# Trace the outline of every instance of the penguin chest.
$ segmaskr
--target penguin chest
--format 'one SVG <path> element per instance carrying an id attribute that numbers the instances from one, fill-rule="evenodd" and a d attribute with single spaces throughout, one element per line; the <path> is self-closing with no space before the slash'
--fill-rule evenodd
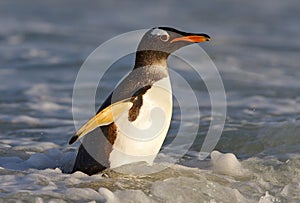
<path id="1" fill-rule="evenodd" d="M 116 139 L 112 147 L 112 151 L 109 158 L 111 168 L 113 168 L 125 164 L 140 161 L 145 161 L 151 164 L 159 151 L 166 136 L 170 125 L 172 113 L 172 92 L 169 77 L 167 77 L 153 84 L 142 97 L 142 103 L 139 109 L 138 114 L 134 120 L 131 120 L 129 114 L 125 113 L 116 120 L 115 123 L 118 129 Z"/>

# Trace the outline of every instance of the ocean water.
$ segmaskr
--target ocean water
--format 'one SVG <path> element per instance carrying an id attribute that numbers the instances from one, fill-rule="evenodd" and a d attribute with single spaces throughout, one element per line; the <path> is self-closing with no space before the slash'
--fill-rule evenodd
<path id="1" fill-rule="evenodd" d="M 276 0 L 240 2 L 235 0 L 202 2 L 192 1 L 177 2 L 169 1 L 130 2 L 68 1 L 13 1 L 0 1 L 0 194 L 0 202 L 258 202 L 262 203 L 277 202 L 300 202 L 300 80 L 299 63 L 300 43 L 299 39 L 300 3 L 295 0 L 280 1 Z M 199 107 L 201 114 L 200 123 L 188 123 L 183 125 L 199 126 L 197 137 L 187 153 L 177 163 L 166 166 L 162 163 L 151 166 L 141 163 L 124 166 L 117 170 L 107 170 L 100 174 L 89 176 L 80 172 L 72 174 L 65 173 L 71 169 L 79 143 L 69 146 L 68 141 L 75 131 L 72 113 L 72 100 L 73 86 L 80 67 L 89 54 L 103 42 L 117 35 L 134 30 L 151 28 L 159 25 L 165 25 L 192 32 L 205 32 L 211 36 L 212 41 L 201 46 L 212 59 L 219 71 L 226 91 L 227 105 L 226 121 L 222 135 L 212 154 L 204 160 L 199 159 L 199 152 L 211 121 L 211 106 L 208 94 L 204 83 L 190 76 L 191 72 L 182 69 L 180 73 L 190 80 L 200 98 Z M 101 104 L 105 97 L 133 63 L 130 58 L 114 65 L 114 75 L 109 75 L 102 81 L 103 89 L 97 93 L 97 105 Z M 180 109 L 175 105 L 171 129 L 166 139 L 164 146 L 171 142 L 176 134 Z M 84 117 L 88 116 L 84 108 L 78 109 Z M 141 170 L 150 172 L 157 169 L 156 173 L 140 174 Z M 166 158 L 172 161 L 173 155 L 166 154 Z M 180 151 L 180 147 L 173 149 L 175 154 Z M 87 83 L 83 88 L 89 89 L 91 84 Z M 107 58 L 113 57 L 113 53 L 107 53 Z M 190 117 L 196 116 L 191 112 Z"/>

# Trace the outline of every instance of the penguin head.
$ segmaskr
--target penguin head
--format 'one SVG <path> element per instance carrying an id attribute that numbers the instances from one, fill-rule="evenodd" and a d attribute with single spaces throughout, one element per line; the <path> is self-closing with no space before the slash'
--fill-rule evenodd
<path id="1" fill-rule="evenodd" d="M 189 33 L 177 30 L 173 28 L 167 27 L 156 27 L 147 31 L 142 38 L 137 48 L 135 64 L 134 69 L 145 66 L 150 65 L 156 64 L 160 65 L 167 66 L 167 59 L 170 54 L 183 47 L 194 43 L 210 41 L 210 37 L 206 34 L 202 33 Z"/>
<path id="2" fill-rule="evenodd" d="M 168 55 L 174 52 L 182 47 L 195 43 L 202 42 L 210 41 L 210 37 L 206 34 L 202 33 L 189 33 L 181 31 L 178 30 L 173 28 L 167 27 L 155 27 L 146 32 L 142 38 L 139 44 L 137 52 L 138 51 L 144 51 L 149 50 L 153 51 L 162 52 Z"/>

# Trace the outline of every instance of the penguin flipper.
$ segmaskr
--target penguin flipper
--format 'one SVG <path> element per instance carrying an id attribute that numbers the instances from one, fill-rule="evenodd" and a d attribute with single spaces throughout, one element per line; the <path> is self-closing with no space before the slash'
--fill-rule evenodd
<path id="1" fill-rule="evenodd" d="M 69 144 L 72 144 L 82 137 L 84 136 L 98 127 L 108 125 L 113 122 L 121 115 L 126 111 L 127 111 L 131 108 L 133 103 L 132 103 L 129 98 L 124 100 L 120 101 L 110 105 L 99 112 L 83 125 L 74 135 L 69 142 Z"/>

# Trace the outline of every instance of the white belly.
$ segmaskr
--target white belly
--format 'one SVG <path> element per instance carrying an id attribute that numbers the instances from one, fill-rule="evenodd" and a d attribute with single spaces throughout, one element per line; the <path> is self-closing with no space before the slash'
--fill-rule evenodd
<path id="1" fill-rule="evenodd" d="M 128 121 L 128 113 L 123 114 L 115 123 L 116 123 L 118 129 L 118 133 L 109 158 L 111 169 L 129 163 L 141 161 L 145 161 L 151 164 L 158 153 L 166 136 L 170 125 L 172 114 L 172 92 L 169 77 L 167 77 L 154 84 L 143 96 L 143 105 L 142 105 L 138 116 L 136 120 L 132 122 Z"/>

